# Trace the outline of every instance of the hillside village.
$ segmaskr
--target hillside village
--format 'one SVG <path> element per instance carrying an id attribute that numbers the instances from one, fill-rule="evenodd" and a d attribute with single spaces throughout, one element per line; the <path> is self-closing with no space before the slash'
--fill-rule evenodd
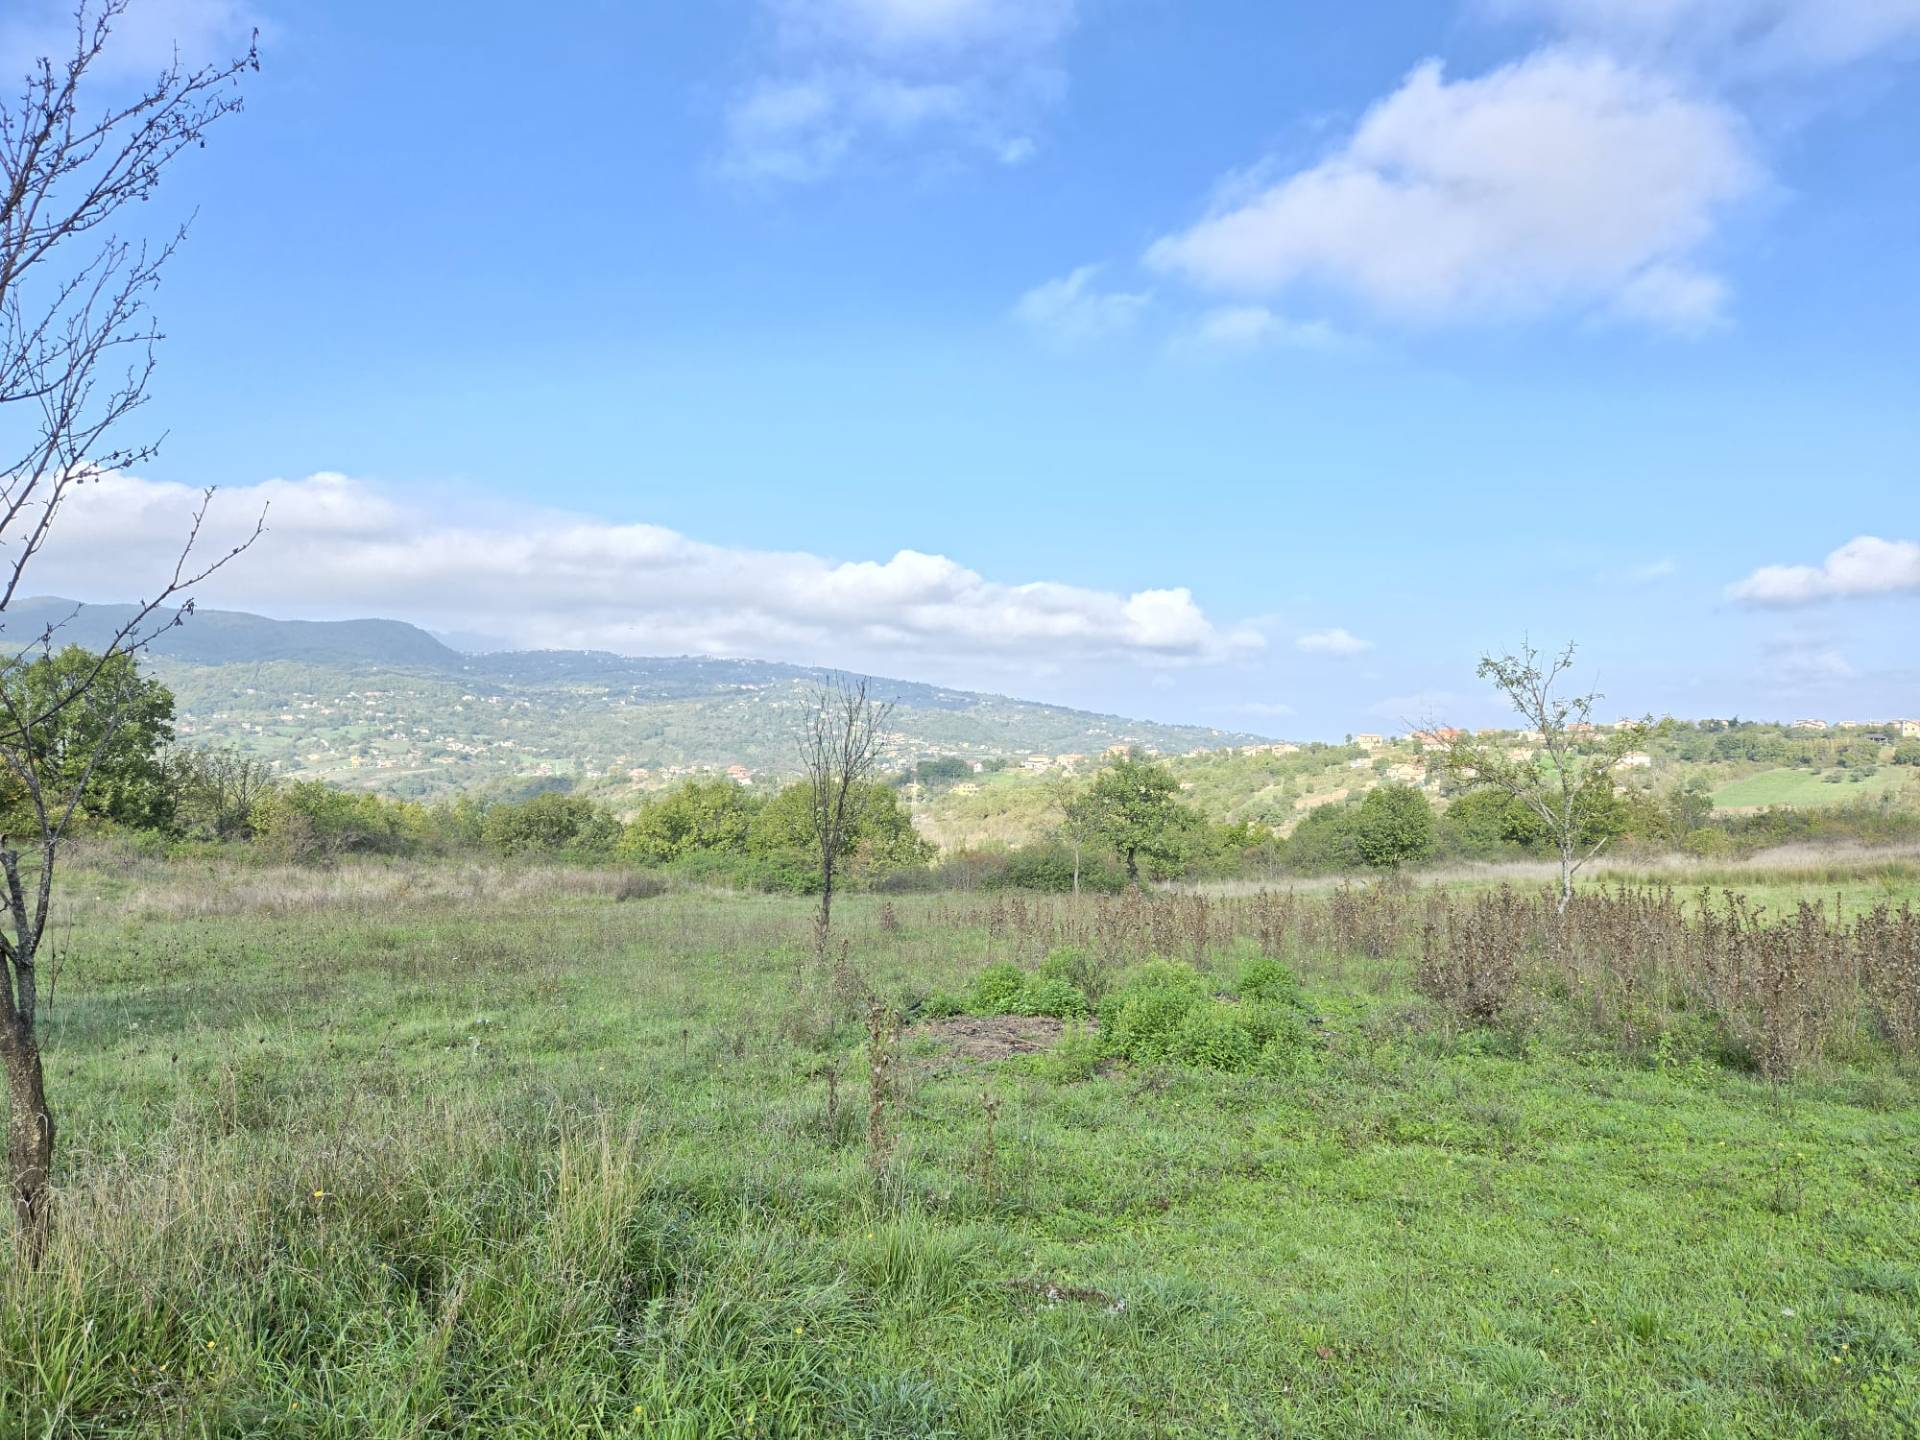
<path id="1" fill-rule="evenodd" d="M 1617 783 L 1651 792 L 1692 785 L 1723 810 L 1757 809 L 1771 802 L 1815 806 L 1880 794 L 1920 799 L 1920 768 L 1903 762 L 1900 745 L 1920 738 L 1920 720 L 1780 725 L 1711 721 L 1670 723 L 1618 760 Z M 1157 754 L 1173 771 L 1186 798 L 1212 821 L 1260 824 L 1286 836 L 1315 808 L 1349 802 L 1384 784 L 1417 788 L 1444 809 L 1455 789 L 1442 764 L 1447 745 L 1467 732 L 1439 725 L 1402 734 L 1357 732 L 1341 743 L 1270 741 Z M 914 787 L 915 818 L 923 833 L 942 846 L 1027 843 L 1058 823 L 1052 781 L 1087 773 L 1087 756 L 1034 756 L 956 784 Z M 1472 738 L 1495 743 L 1510 761 L 1536 759 L 1542 736 L 1531 730 L 1481 727 Z M 1598 745 L 1628 720 L 1575 729 Z"/>

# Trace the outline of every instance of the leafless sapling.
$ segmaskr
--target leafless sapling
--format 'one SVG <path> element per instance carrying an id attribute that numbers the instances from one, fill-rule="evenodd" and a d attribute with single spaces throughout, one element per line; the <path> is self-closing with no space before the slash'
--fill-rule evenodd
<path id="1" fill-rule="evenodd" d="M 125 92 L 99 79 L 115 28 L 131 0 L 76 0 L 69 51 L 34 62 L 15 95 L 0 95 L 0 507 L 0 626 L 76 491 L 153 456 L 155 444 L 122 442 L 121 425 L 144 403 L 160 337 L 147 303 L 183 232 L 153 244 L 125 238 L 113 227 L 124 208 L 151 199 L 175 158 L 201 144 L 209 126 L 240 108 L 239 80 L 257 65 L 256 52 L 194 69 L 174 58 L 148 83 Z M 65 676 L 51 696 L 16 682 L 33 657 L 51 653 L 57 622 L 34 637 L 10 636 L 0 657 L 0 761 L 23 796 L 24 838 L 0 837 L 0 875 L 6 890 L 0 930 L 0 1062 L 7 1084 L 9 1180 L 19 1253 L 35 1264 L 47 1245 L 55 1125 L 46 1094 L 40 1041 L 38 972 L 52 903 L 56 858 L 93 775 L 92 765 L 53 770 L 41 737 L 71 707 L 92 703 L 103 676 L 192 612 L 190 587 L 257 539 L 261 528 L 209 558 L 200 543 L 210 490 L 195 511 L 170 575 L 124 622 L 91 664 Z"/>
<path id="2" fill-rule="evenodd" d="M 838 868 L 856 837 L 861 786 L 876 768 L 892 703 L 873 698 L 868 680 L 835 676 L 819 684 L 808 694 L 800 742 L 800 756 L 810 809 L 810 819 L 820 857 L 821 893 L 815 924 L 815 957 L 824 969 L 830 942 L 833 898 Z"/>

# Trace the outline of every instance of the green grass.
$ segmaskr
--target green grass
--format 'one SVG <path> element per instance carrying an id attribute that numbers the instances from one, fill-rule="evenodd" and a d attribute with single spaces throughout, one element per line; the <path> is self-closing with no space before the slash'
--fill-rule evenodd
<path id="1" fill-rule="evenodd" d="M 1282 1079 L 1134 1065 L 1093 1074 L 1026 1060 L 979 1066 L 909 1038 L 890 1180 L 868 1175 L 860 1030 L 833 1023 L 804 974 L 810 938 L 804 902 L 695 894 L 618 903 L 592 875 L 400 867 L 309 875 L 200 866 L 89 872 L 77 878 L 49 1030 L 51 1082 L 62 1121 L 60 1232 L 43 1273 L 0 1280 L 0 1433 L 9 1436 L 1639 1436 L 1912 1436 L 1920 1422 L 1920 1077 L 1873 1051 L 1777 1088 L 1720 1063 L 1696 1026 L 1624 1050 L 1542 997 L 1524 1024 L 1458 1032 L 1408 993 L 1402 963 L 1325 955 L 1302 974 L 1321 1042 L 1302 1072 Z M 855 898 L 836 909 L 855 966 L 896 1001 L 966 984 L 1019 942 L 990 937 L 965 897 Z"/>
<path id="2" fill-rule="evenodd" d="M 1909 792 L 1920 782 L 1910 767 L 1882 766 L 1865 779 L 1851 780 L 1848 771 L 1783 768 L 1764 771 L 1724 784 L 1711 793 L 1713 804 L 1720 809 L 1751 809 L 1773 806 L 1817 808 Z M 1830 783 L 1830 776 L 1841 777 Z"/>

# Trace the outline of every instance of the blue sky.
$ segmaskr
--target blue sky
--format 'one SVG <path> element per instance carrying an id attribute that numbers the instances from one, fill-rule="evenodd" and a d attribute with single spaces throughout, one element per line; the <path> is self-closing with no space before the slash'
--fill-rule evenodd
<path id="1" fill-rule="evenodd" d="M 385 614 L 523 643 L 794 658 L 1179 720 L 1307 737 L 1496 713 L 1471 678 L 1476 654 L 1521 638 L 1580 640 L 1587 674 L 1618 710 L 1777 716 L 1920 714 L 1920 365 L 1920 0 L 1492 0 L 1341 7 L 1198 0 L 770 0 L 439 7 L 310 0 L 135 0 L 130 67 L 170 36 L 207 55 L 259 24 L 265 61 L 246 102 L 156 203 L 198 216 L 158 303 L 169 336 L 149 418 L 169 433 L 159 459 L 104 490 L 35 583 L 108 600 L 158 562 L 191 488 L 216 483 L 233 522 L 271 499 L 270 535 L 202 598 L 282 615 Z M 21 20 L 0 49 L 32 47 Z"/>

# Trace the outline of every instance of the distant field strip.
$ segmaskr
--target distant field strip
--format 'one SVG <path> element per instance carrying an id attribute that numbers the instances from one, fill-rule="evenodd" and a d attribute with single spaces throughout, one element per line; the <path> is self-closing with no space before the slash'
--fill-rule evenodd
<path id="1" fill-rule="evenodd" d="M 1863 779 L 1853 780 L 1843 770 L 1817 771 L 1787 768 L 1766 771 L 1728 783 L 1714 791 L 1711 797 L 1717 809 L 1750 809 L 1771 806 L 1814 808 L 1837 805 L 1856 800 L 1910 792 L 1916 789 L 1916 776 L 1909 767 L 1886 767 Z M 1836 781 L 1827 778 L 1834 775 L 1842 776 Z"/>

